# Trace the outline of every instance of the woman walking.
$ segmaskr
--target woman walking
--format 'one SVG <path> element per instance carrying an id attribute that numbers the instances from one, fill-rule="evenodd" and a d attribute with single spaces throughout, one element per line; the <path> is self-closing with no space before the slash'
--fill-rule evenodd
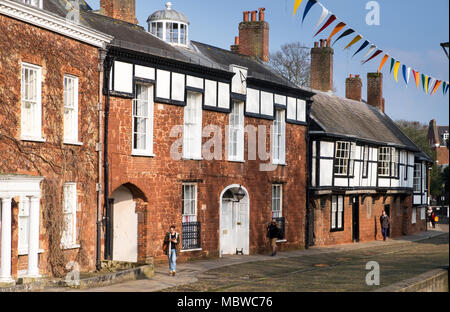
<path id="1" fill-rule="evenodd" d="M 164 241 L 163 249 L 169 260 L 169 275 L 173 277 L 176 273 L 176 261 L 179 245 L 179 233 L 175 231 L 175 227 L 176 226 L 172 225 L 169 232 L 167 232 Z"/>

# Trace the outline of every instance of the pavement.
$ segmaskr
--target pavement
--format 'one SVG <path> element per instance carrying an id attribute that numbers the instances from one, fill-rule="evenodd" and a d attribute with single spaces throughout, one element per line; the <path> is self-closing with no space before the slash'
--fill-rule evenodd
<path id="1" fill-rule="evenodd" d="M 422 274 L 428 267 L 422 264 L 428 255 L 437 266 L 448 264 L 448 236 L 449 228 L 448 224 L 438 224 L 436 229 L 412 235 L 384 241 L 377 241 L 356 243 L 322 247 L 312 247 L 306 250 L 280 252 L 274 257 L 266 255 L 236 255 L 209 260 L 201 260 L 177 264 L 177 273 L 175 277 L 168 276 L 168 265 L 155 265 L 155 274 L 151 279 L 137 280 L 102 287 L 83 290 L 49 290 L 53 291 L 90 292 L 133 292 L 188 291 L 301 291 L 305 289 L 315 291 L 329 290 L 334 291 L 367 291 L 366 287 L 354 286 L 355 282 L 350 280 L 354 276 L 355 269 L 360 267 L 371 258 L 384 263 L 385 272 L 390 272 L 383 285 L 412 277 L 411 274 Z M 329 281 L 339 278 L 343 281 L 341 286 L 332 286 Z M 307 273 L 316 270 L 314 279 Z M 415 263 L 408 267 L 408 261 Z M 417 270 L 410 269 L 415 265 Z M 402 267 L 397 266 L 404 262 Z M 435 267 L 431 265 L 430 270 Z"/>

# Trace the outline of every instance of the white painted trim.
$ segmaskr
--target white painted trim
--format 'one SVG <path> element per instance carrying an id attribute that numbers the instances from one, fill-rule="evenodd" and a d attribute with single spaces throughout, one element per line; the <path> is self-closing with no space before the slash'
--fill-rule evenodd
<path id="1" fill-rule="evenodd" d="M 190 249 L 184 250 L 180 250 L 180 253 L 193 252 L 197 251 L 201 251 L 204 249 L 200 248 L 195 248 L 197 249 Z"/>
<path id="2" fill-rule="evenodd" d="M 76 142 L 64 141 L 64 143 L 62 144 L 69 145 L 81 146 L 84 144 L 81 142 Z"/>
<path id="3" fill-rule="evenodd" d="M 25 22 L 63 35 L 89 44 L 99 48 L 105 48 L 107 43 L 110 43 L 114 38 L 108 35 L 78 24 L 49 12 L 24 4 L 8 0 L 0 0 L 0 14 L 14 18 Z"/>
<path id="4" fill-rule="evenodd" d="M 20 138 L 21 141 L 32 142 L 34 142 L 45 143 L 46 141 L 47 140 L 41 137 L 22 136 Z"/>
<path id="5" fill-rule="evenodd" d="M 28 249 L 26 250 L 19 250 L 18 252 L 18 256 L 23 256 L 28 255 Z M 44 253 L 44 250 L 43 249 L 39 249 L 38 252 L 40 254 Z"/>
<path id="6" fill-rule="evenodd" d="M 131 155 L 133 156 L 142 157 L 146 157 L 153 158 L 157 156 L 155 154 L 142 152 L 137 151 L 133 151 Z"/>

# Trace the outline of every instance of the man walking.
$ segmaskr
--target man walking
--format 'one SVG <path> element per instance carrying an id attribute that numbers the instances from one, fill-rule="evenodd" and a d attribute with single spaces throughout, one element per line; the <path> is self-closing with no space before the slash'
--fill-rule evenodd
<path id="1" fill-rule="evenodd" d="M 173 277 L 176 273 L 176 261 L 179 245 L 179 233 L 175 231 L 175 225 L 170 226 L 170 231 L 166 233 L 166 235 L 164 239 L 164 243 L 163 248 L 166 255 L 168 256 L 169 260 L 169 275 Z"/>
<path id="2" fill-rule="evenodd" d="M 388 232 L 390 224 L 390 220 L 388 214 L 387 216 L 385 210 L 384 212 L 383 210 L 382 215 L 380 218 L 381 228 L 384 242 L 386 239 Z"/>
<path id="3" fill-rule="evenodd" d="M 279 236 L 280 230 L 277 223 L 275 219 L 273 219 L 267 228 L 267 237 L 269 238 L 271 245 L 272 249 L 272 253 L 271 256 L 275 256 L 277 252 L 277 241 Z"/>

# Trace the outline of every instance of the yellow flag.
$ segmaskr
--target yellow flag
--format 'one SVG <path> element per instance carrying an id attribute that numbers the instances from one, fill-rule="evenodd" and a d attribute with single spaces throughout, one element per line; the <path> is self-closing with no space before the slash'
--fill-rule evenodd
<path id="1" fill-rule="evenodd" d="M 400 65 L 400 63 L 401 62 L 397 61 L 394 68 L 394 76 L 397 83 L 398 81 L 398 73 Z"/>
<path id="2" fill-rule="evenodd" d="M 362 39 L 362 36 L 358 35 L 344 48 L 344 50 L 350 47 L 354 44 L 358 42 L 358 41 Z"/>
<path id="3" fill-rule="evenodd" d="M 428 77 L 426 74 L 425 79 L 425 90 L 428 95 Z"/>
<path id="4" fill-rule="evenodd" d="M 303 0 L 295 0 L 294 8 L 294 12 L 293 14 L 295 17 L 296 12 L 298 9 Z"/>

